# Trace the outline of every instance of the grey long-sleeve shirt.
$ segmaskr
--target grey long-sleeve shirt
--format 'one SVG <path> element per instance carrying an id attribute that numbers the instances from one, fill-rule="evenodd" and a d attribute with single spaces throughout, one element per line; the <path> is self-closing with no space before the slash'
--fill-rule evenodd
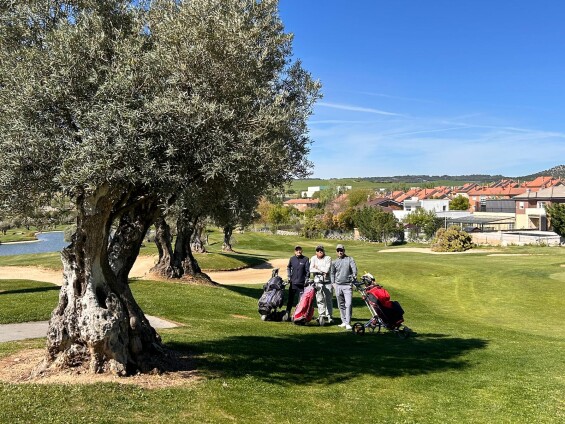
<path id="1" fill-rule="evenodd" d="M 346 284 L 350 283 L 350 276 L 356 278 L 357 274 L 357 269 L 355 261 L 350 256 L 344 255 L 341 259 L 339 257 L 332 262 L 331 273 L 331 284 Z"/>

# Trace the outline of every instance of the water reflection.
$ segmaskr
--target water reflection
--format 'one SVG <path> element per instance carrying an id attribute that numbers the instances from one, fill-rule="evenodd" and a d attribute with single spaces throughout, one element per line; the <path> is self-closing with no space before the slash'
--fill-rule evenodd
<path id="1" fill-rule="evenodd" d="M 39 233 L 36 235 L 39 240 L 35 242 L 13 243 L 6 243 L 0 244 L 0 256 L 41 253 L 55 252 L 59 252 L 70 243 L 64 242 L 64 233 L 61 231 L 57 231 L 53 232 Z"/>

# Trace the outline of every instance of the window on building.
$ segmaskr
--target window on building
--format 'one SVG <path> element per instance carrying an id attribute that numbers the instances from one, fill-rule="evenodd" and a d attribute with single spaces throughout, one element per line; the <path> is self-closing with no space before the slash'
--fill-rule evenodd
<path id="1" fill-rule="evenodd" d="M 538 201 L 537 204 L 537 208 L 545 208 L 547 202 L 543 201 Z"/>
<path id="2" fill-rule="evenodd" d="M 524 202 L 519 202 L 519 209 L 524 209 Z"/>

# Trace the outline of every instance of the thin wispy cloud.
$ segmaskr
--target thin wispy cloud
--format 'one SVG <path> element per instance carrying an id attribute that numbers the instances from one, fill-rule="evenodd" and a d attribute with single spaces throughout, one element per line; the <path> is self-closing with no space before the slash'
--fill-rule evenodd
<path id="1" fill-rule="evenodd" d="M 520 166 L 525 169 L 525 165 L 534 172 L 555 166 L 555 160 L 544 155 L 532 155 L 532 145 L 538 151 L 552 152 L 552 158 L 565 156 L 564 133 L 524 128 L 505 125 L 483 125 L 479 122 L 475 125 L 451 122 L 444 118 L 431 119 L 410 117 L 400 119 L 369 122 L 362 126 L 348 123 L 316 126 L 311 133 L 314 141 L 311 158 L 315 165 L 314 176 L 324 178 L 339 176 L 363 177 L 417 174 L 432 175 L 450 174 L 455 175 L 482 173 L 518 176 L 528 172 L 516 171 Z M 343 161 L 343 154 L 346 150 L 348 159 Z M 452 125 L 441 127 L 440 123 Z M 490 121 L 486 115 L 483 120 Z"/>
<path id="2" fill-rule="evenodd" d="M 309 123 L 311 125 L 335 124 L 350 124 L 354 125 L 361 124 L 367 124 L 367 121 L 357 120 L 339 120 L 335 119 L 337 120 L 310 120 Z"/>
<path id="3" fill-rule="evenodd" d="M 426 99 L 415 98 L 400 96 L 392 95 L 381 93 L 370 92 L 362 91 L 352 91 L 350 92 L 354 93 L 375 97 L 380 97 L 398 100 L 403 100 L 415 102 L 428 103 L 436 103 L 435 101 Z"/>
<path id="4" fill-rule="evenodd" d="M 388 136 L 392 136 L 401 137 L 409 135 L 423 134 L 427 133 L 448 132 L 446 131 L 460 130 L 465 127 L 458 126 L 460 127 L 442 128 L 425 130 L 421 130 L 405 132 L 397 132 L 387 133 Z"/>
<path id="5" fill-rule="evenodd" d="M 320 106 L 335 109 L 351 111 L 358 112 L 370 113 L 375 114 L 389 116 L 402 116 L 402 114 L 385 111 L 373 108 L 364 107 L 352 105 L 342 104 L 323 102 L 318 102 L 316 106 Z"/>

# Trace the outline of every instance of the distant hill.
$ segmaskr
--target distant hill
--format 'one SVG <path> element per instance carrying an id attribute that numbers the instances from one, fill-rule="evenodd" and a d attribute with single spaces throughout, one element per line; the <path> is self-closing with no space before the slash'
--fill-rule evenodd
<path id="1" fill-rule="evenodd" d="M 559 165 L 547 170 L 530 175 L 515 177 L 511 177 L 500 175 L 479 174 L 461 175 L 404 175 L 389 177 L 365 177 L 321 179 L 309 178 L 294 180 L 290 187 L 296 192 L 307 189 L 308 186 L 352 185 L 356 188 L 385 188 L 390 189 L 401 185 L 412 186 L 427 186 L 431 187 L 438 186 L 458 186 L 470 182 L 481 184 L 486 184 L 499 181 L 503 179 L 510 179 L 522 181 L 532 180 L 539 176 L 551 176 L 565 180 L 565 165 Z"/>
<path id="2" fill-rule="evenodd" d="M 407 175 L 388 177 L 370 177 L 358 178 L 359 180 L 363 180 L 371 182 L 386 183 L 427 183 L 439 181 L 462 181 L 479 183 L 497 181 L 501 179 L 508 178 L 501 175 L 471 174 L 473 175 L 461 175 L 457 176 L 445 175 Z"/>
<path id="3" fill-rule="evenodd" d="M 525 176 L 519 177 L 520 180 L 532 180 L 539 176 L 551 176 L 555 178 L 565 179 L 565 165 L 559 165 L 552 168 L 533 174 Z"/>

